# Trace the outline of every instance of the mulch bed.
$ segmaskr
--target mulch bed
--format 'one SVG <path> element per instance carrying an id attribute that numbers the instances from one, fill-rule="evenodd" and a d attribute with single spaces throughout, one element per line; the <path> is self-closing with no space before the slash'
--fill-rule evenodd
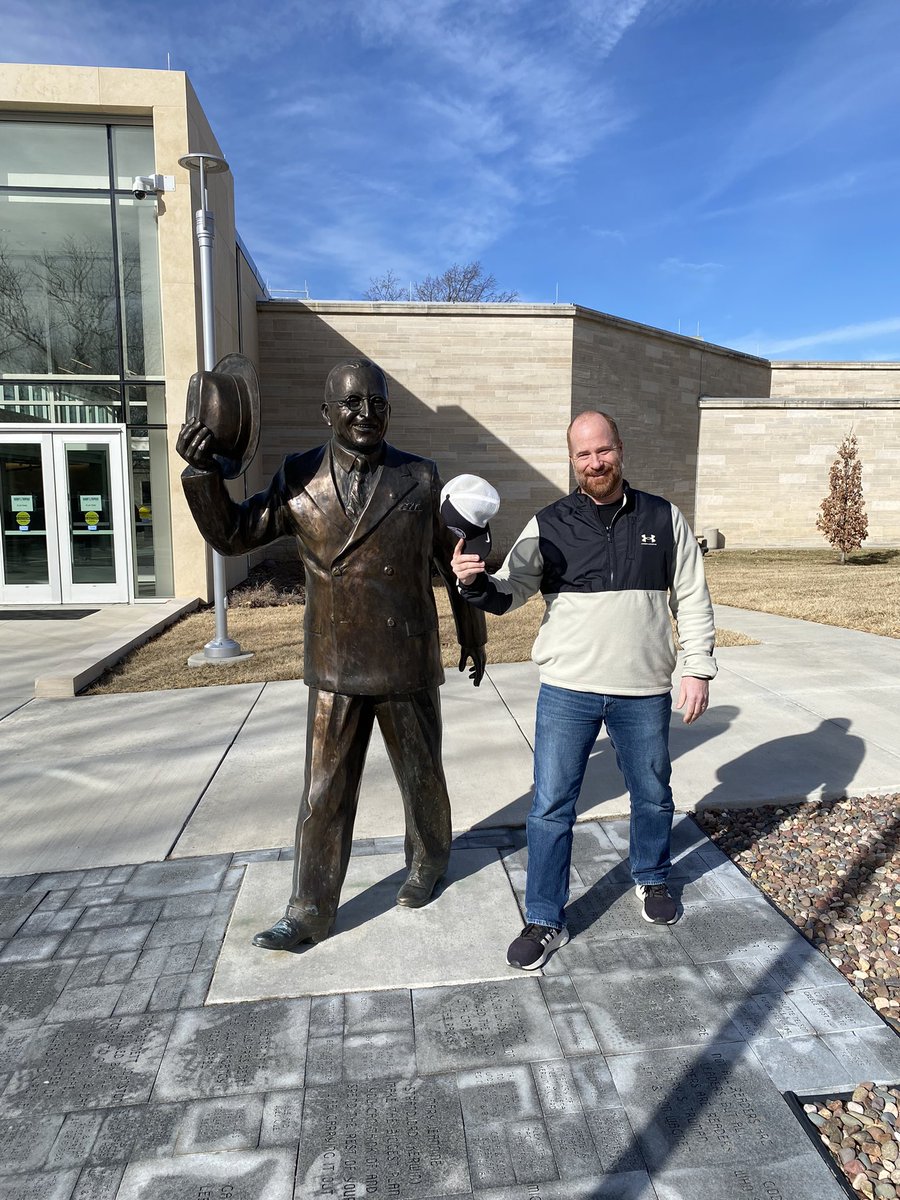
<path id="1" fill-rule="evenodd" d="M 900 1033 L 900 794 L 816 803 L 702 812 L 695 815 L 706 832 L 847 979 L 854 989 Z M 889 1198 L 900 1196 L 900 1119 L 900 1092 L 862 1081 L 849 1099 L 827 1098 L 805 1107 L 825 1146 L 854 1190 L 862 1196 Z"/>

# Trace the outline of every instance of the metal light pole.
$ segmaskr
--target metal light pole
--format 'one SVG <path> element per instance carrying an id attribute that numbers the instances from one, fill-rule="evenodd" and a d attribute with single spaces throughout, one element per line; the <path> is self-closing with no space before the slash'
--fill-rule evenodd
<path id="1" fill-rule="evenodd" d="M 213 248 L 215 236 L 213 213 L 209 211 L 206 184 L 206 175 L 228 171 L 228 164 L 223 157 L 196 151 L 179 157 L 179 164 L 187 169 L 199 172 L 200 207 L 195 213 L 195 230 L 199 251 L 203 332 L 203 362 L 205 371 L 211 371 L 216 364 L 213 259 Z M 215 619 L 215 637 L 204 646 L 202 653 L 192 656 L 192 663 L 206 662 L 213 663 L 251 656 L 242 653 L 239 643 L 228 637 L 224 558 L 213 548 L 212 554 Z"/>

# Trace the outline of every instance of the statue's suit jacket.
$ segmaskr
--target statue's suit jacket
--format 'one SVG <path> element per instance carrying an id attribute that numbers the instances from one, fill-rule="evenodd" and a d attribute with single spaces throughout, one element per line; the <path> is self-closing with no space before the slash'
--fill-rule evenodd
<path id="1" fill-rule="evenodd" d="M 431 573 L 432 562 L 445 579 L 461 646 L 478 647 L 487 641 L 483 614 L 460 597 L 450 565 L 455 539 L 440 518 L 440 480 L 434 463 L 386 444 L 380 477 L 355 525 L 346 515 L 332 477 L 330 443 L 286 458 L 268 489 L 239 504 L 229 497 L 220 473 L 186 469 L 182 478 L 189 506 L 204 537 L 223 555 L 244 554 L 289 534 L 296 538 L 306 575 L 306 600 L 304 622 L 304 679 L 309 686 L 350 695 L 384 695 L 415 692 L 444 682 Z"/>

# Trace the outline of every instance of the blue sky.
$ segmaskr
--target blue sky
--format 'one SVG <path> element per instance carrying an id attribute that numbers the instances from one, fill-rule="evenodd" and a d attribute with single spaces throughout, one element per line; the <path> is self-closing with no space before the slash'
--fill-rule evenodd
<path id="1" fill-rule="evenodd" d="M 523 301 L 573 303 L 779 359 L 900 360 L 900 2 L 896 0 L 269 0 L 264 4 L 221 0 L 4 0 L 2 55 L 6 60 L 158 68 L 187 70 L 234 173 L 239 230 L 271 289 L 308 290 L 313 299 L 357 298 L 387 268 L 406 281 L 476 258 Z"/>

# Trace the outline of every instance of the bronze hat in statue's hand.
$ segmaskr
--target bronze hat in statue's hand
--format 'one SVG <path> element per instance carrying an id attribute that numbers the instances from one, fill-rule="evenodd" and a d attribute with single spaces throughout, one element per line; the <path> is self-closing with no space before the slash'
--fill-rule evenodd
<path id="1" fill-rule="evenodd" d="M 200 371 L 192 375 L 188 386 L 186 408 L 186 422 L 205 426 L 212 435 L 212 452 L 225 478 L 236 478 L 247 469 L 257 450 L 260 428 L 260 403 L 258 377 L 251 359 L 241 354 L 229 354 L 218 361 L 212 371 Z"/>

